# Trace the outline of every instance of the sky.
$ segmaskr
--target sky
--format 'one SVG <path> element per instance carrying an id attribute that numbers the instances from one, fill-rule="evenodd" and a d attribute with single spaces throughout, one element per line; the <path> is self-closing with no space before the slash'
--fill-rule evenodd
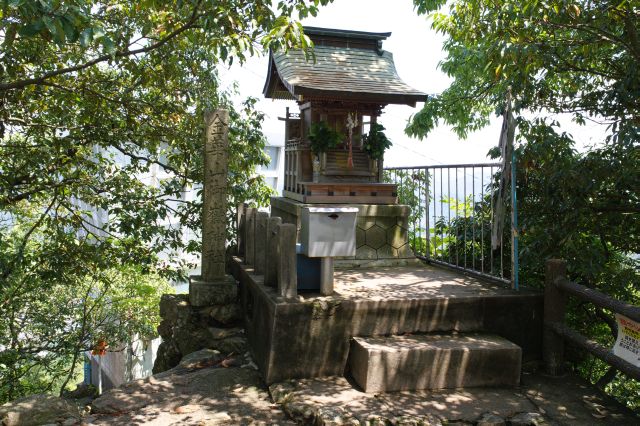
<path id="1" fill-rule="evenodd" d="M 448 87 L 451 79 L 438 69 L 438 63 L 445 58 L 442 46 L 444 38 L 431 29 L 428 17 L 416 15 L 411 0 L 335 0 L 332 4 L 321 8 L 318 16 L 303 20 L 303 25 L 374 32 L 392 32 L 391 36 L 383 42 L 383 49 L 392 52 L 398 74 L 407 84 L 429 95 L 440 93 Z M 487 152 L 498 143 L 501 121 L 497 116 L 487 128 L 470 134 L 466 140 L 461 140 L 446 126 L 442 125 L 436 129 L 424 140 L 410 138 L 404 134 L 404 128 L 411 115 L 419 111 L 423 104 L 419 102 L 415 108 L 404 105 L 388 105 L 379 120 L 386 127 L 386 134 L 394 145 L 385 153 L 385 166 L 410 166 L 444 164 L 479 163 L 488 161 Z M 260 99 L 257 108 L 267 113 L 263 129 L 271 145 L 282 145 L 284 137 L 284 123 L 276 119 L 285 115 L 286 106 L 297 112 L 296 102 L 265 99 L 262 92 L 267 73 L 268 59 L 267 55 L 251 58 L 243 64 L 221 69 L 221 79 L 225 87 L 237 81 L 241 97 L 254 96 Z M 596 143 L 602 133 L 589 128 L 572 125 L 566 117 L 557 117 L 562 123 L 567 125 L 577 142 L 577 149 Z"/>

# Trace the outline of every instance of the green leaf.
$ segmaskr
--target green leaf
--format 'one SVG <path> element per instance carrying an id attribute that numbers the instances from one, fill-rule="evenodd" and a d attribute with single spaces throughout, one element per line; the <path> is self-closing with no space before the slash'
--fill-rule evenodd
<path id="1" fill-rule="evenodd" d="M 79 33 L 76 27 L 66 18 L 62 18 L 62 20 L 61 20 L 64 33 L 66 37 L 70 42 L 74 42 L 78 40 L 79 34 Z"/>
<path id="2" fill-rule="evenodd" d="M 93 40 L 98 40 L 104 36 L 105 34 L 105 32 L 103 28 L 99 26 L 92 28 L 92 32 Z"/>
<path id="3" fill-rule="evenodd" d="M 115 52 L 116 48 L 115 44 L 112 39 L 108 36 L 104 36 L 101 41 L 101 42 L 106 53 L 110 54 Z"/>
<path id="4" fill-rule="evenodd" d="M 20 28 L 18 32 L 19 35 L 25 37 L 32 37 L 40 32 L 44 26 L 42 22 L 43 21 L 36 21 L 36 22 L 26 25 Z"/>
<path id="5" fill-rule="evenodd" d="M 80 34 L 80 45 L 84 48 L 88 47 L 90 44 L 93 38 L 93 29 L 91 28 L 85 28 Z"/>

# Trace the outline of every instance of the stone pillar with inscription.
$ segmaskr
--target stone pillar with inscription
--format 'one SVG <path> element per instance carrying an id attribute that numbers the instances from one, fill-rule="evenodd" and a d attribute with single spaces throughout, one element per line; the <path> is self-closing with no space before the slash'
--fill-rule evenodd
<path id="1" fill-rule="evenodd" d="M 205 114 L 204 174 L 203 185 L 202 244 L 201 270 L 203 275 L 190 277 L 189 296 L 191 306 L 203 306 L 218 305 L 235 302 L 237 298 L 237 285 L 235 280 L 232 276 L 225 273 L 226 256 L 227 169 L 228 165 L 228 133 L 229 115 L 227 110 L 220 109 Z"/>

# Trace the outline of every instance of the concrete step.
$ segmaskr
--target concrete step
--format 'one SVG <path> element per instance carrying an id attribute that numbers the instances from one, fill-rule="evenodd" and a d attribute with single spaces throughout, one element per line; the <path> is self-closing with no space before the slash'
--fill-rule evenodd
<path id="1" fill-rule="evenodd" d="M 349 363 L 352 376 L 365 392 L 386 392 L 407 390 L 442 389 L 473 387 L 518 386 L 520 378 L 522 350 L 519 346 L 499 336 L 475 333 L 463 334 L 433 334 L 380 337 L 353 337 L 349 355 Z"/>

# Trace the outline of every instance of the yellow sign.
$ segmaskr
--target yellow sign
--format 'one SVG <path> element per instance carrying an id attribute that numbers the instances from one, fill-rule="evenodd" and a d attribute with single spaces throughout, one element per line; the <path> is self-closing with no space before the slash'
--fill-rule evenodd
<path id="1" fill-rule="evenodd" d="M 612 352 L 617 356 L 636 366 L 640 366 L 640 324 L 620 314 L 616 314 L 616 318 L 618 326 L 618 335 Z"/>

